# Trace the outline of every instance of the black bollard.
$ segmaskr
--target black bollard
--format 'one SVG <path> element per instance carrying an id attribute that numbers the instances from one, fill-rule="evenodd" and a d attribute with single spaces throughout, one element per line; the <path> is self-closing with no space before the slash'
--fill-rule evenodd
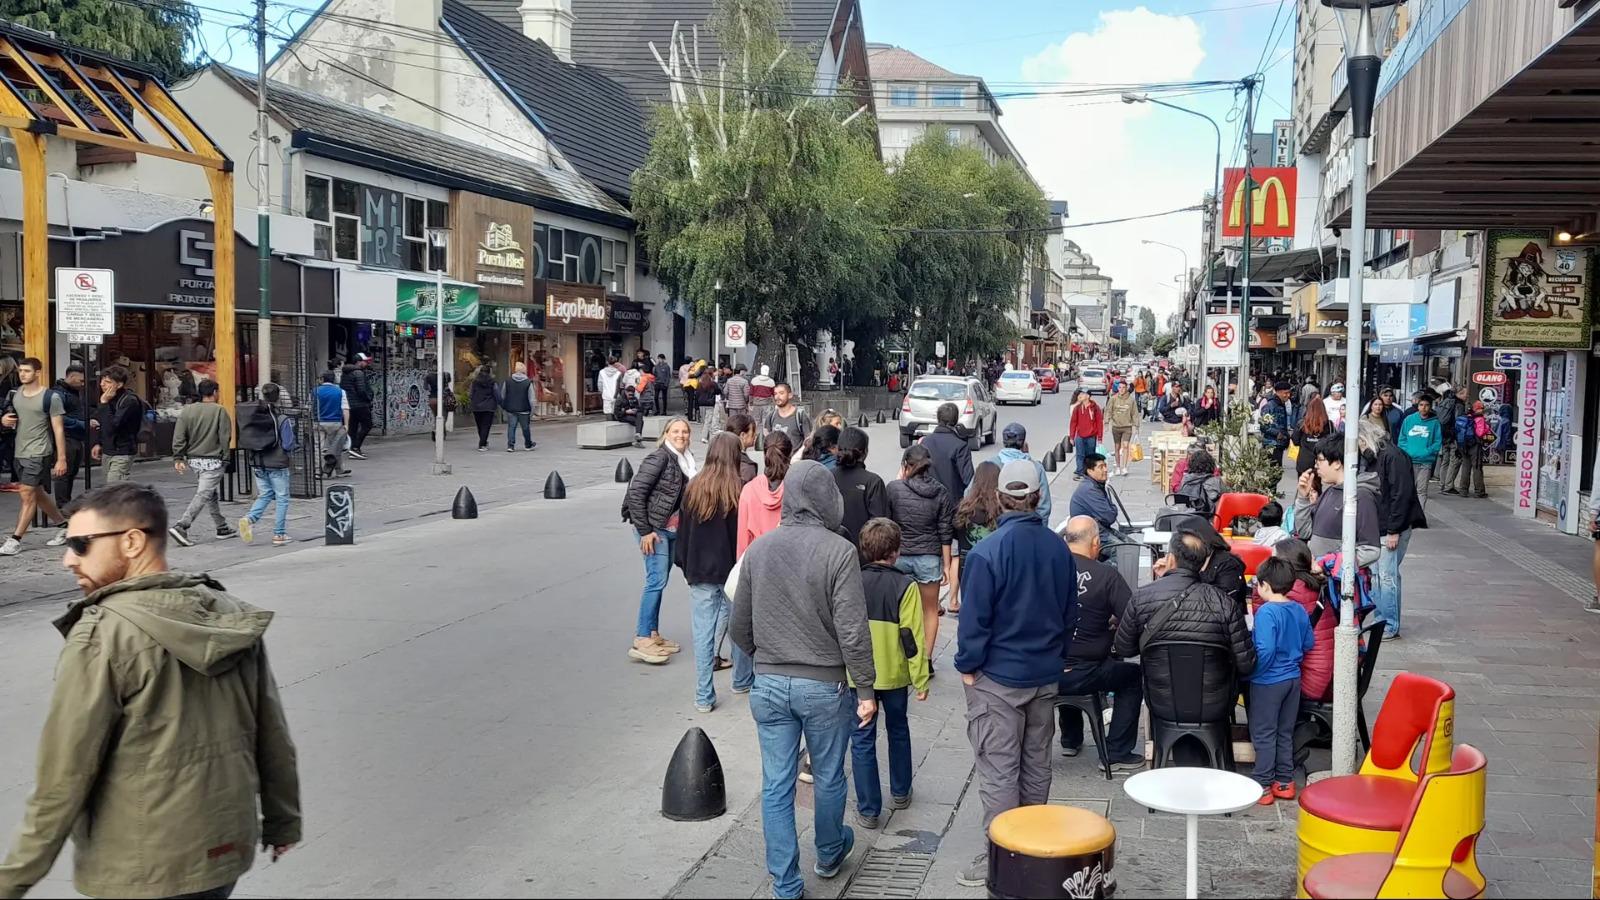
<path id="1" fill-rule="evenodd" d="M 756 440 L 755 449 L 758 452 L 764 452 L 765 448 L 765 435 L 758 432 L 758 436 Z"/>
<path id="2" fill-rule="evenodd" d="M 707 820 L 721 816 L 726 812 L 726 794 L 723 769 L 714 746 L 702 728 L 694 727 L 687 731 L 677 746 L 671 759 L 664 780 L 662 798 L 662 815 L 670 820 L 690 822 Z"/>
<path id="3" fill-rule="evenodd" d="M 898 421 L 900 417 L 900 408 L 898 405 L 893 408 L 892 415 L 892 420 Z"/>
<path id="4" fill-rule="evenodd" d="M 861 414 L 858 419 L 858 427 L 864 429 L 868 427 L 868 420 L 865 414 Z"/>
<path id="5" fill-rule="evenodd" d="M 1044 460 L 1044 467 L 1047 472 L 1055 472 L 1058 468 L 1057 460 L 1054 453 L 1047 453 Z"/>
<path id="6" fill-rule="evenodd" d="M 876 424 L 884 424 L 886 420 L 884 413 L 880 408 L 876 415 Z"/>
<path id="7" fill-rule="evenodd" d="M 327 489 L 325 504 L 325 545 L 351 545 L 355 543 L 353 486 L 346 484 L 334 484 Z"/>
<path id="8" fill-rule="evenodd" d="M 1068 452 L 1066 439 L 1063 439 L 1062 443 L 1058 444 L 1055 450 L 1055 457 L 1058 462 L 1064 462 L 1068 456 Z"/>
<path id="9" fill-rule="evenodd" d="M 559 500 L 566 499 L 566 489 L 559 472 L 552 471 L 546 481 L 543 494 L 545 499 Z"/>
<path id="10" fill-rule="evenodd" d="M 452 506 L 452 519 L 476 519 L 478 515 L 478 508 L 474 497 L 468 487 L 464 486 L 457 493 Z"/>
<path id="11" fill-rule="evenodd" d="M 614 476 L 615 483 L 629 483 L 634 475 L 634 471 L 629 460 L 625 458 L 619 460 Z"/>

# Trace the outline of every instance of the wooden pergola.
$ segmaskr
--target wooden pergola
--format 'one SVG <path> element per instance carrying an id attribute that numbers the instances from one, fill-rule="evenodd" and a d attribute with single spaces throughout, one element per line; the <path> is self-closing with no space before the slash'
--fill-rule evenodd
<path id="1" fill-rule="evenodd" d="M 150 72 L 130 63 L 64 45 L 34 31 L 0 22 L 0 126 L 8 129 L 16 144 L 23 187 L 23 227 L 22 280 L 24 311 L 24 344 L 28 355 L 40 358 L 50 370 L 49 300 L 52 282 L 48 264 L 48 236 L 46 138 L 50 135 L 115 151 L 156 156 L 202 166 L 211 188 L 215 239 L 215 353 L 219 400 L 232 411 L 236 388 L 237 345 L 234 310 L 235 268 L 233 164 Z"/>

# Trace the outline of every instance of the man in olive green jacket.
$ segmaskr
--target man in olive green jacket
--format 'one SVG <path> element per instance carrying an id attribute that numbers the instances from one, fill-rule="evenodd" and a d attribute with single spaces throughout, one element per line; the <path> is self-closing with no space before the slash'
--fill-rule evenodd
<path id="1" fill-rule="evenodd" d="M 276 859 L 302 838 L 296 755 L 261 638 L 273 614 L 233 599 L 210 577 L 171 572 L 166 563 L 167 512 L 162 497 L 146 485 L 121 481 L 88 493 L 73 505 L 67 531 L 65 563 L 86 595 L 54 623 L 67 640 L 57 664 L 55 690 L 40 743 L 37 779 L 14 849 L 0 866 L 0 898 L 20 898 L 48 873 L 70 831 L 75 845 L 75 887 L 93 897 L 159 898 L 177 896 L 226 897 L 254 860 L 258 840 Z"/>

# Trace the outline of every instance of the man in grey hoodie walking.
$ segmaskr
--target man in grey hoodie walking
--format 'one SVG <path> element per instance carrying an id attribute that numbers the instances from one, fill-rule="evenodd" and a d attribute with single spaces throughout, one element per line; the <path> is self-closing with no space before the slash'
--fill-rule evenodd
<path id="1" fill-rule="evenodd" d="M 749 698 L 763 758 L 762 815 L 768 869 L 774 880 L 774 897 L 800 897 L 805 884 L 798 871 L 799 853 L 793 808 L 802 734 L 810 754 L 814 783 L 816 874 L 826 879 L 837 875 L 854 845 L 854 832 L 843 824 L 847 789 L 843 763 L 855 723 L 870 724 L 876 711 L 873 651 L 857 554 L 851 542 L 837 534 L 843 518 L 843 501 L 831 472 L 813 460 L 794 463 L 785 478 L 780 526 L 757 539 L 745 552 L 729 631 L 736 644 L 754 659 L 756 676 Z M 846 672 L 860 699 L 852 717 Z"/>

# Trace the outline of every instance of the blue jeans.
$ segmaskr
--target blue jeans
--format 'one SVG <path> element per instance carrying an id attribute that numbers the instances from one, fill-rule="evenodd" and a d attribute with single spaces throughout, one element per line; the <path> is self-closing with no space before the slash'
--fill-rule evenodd
<path id="1" fill-rule="evenodd" d="M 1412 530 L 1407 529 L 1399 534 L 1396 549 L 1392 551 L 1388 549 L 1386 537 L 1380 540 L 1380 555 L 1378 565 L 1378 583 L 1374 598 L 1377 611 L 1386 623 L 1387 636 L 1398 634 L 1400 629 L 1402 597 L 1401 565 L 1406 554 Z"/>
<path id="2" fill-rule="evenodd" d="M 731 604 L 722 584 L 689 584 L 692 603 L 693 629 L 693 640 L 697 674 L 696 706 L 714 706 L 716 696 L 713 681 L 713 670 L 718 648 L 727 634 L 731 612 Z M 747 689 L 753 681 L 753 660 L 734 644 L 730 651 L 733 664 L 733 687 Z"/>
<path id="3" fill-rule="evenodd" d="M 866 726 L 856 725 L 851 736 L 853 770 L 858 812 L 864 816 L 878 816 L 882 810 L 882 796 L 876 749 L 877 720 L 882 720 L 887 733 L 891 796 L 903 799 L 911 793 L 913 775 L 911 741 L 907 712 L 909 688 L 876 691 L 879 714 Z M 852 699 L 856 699 L 855 691 L 851 690 Z"/>
<path id="4" fill-rule="evenodd" d="M 1097 452 L 1098 439 L 1090 437 L 1078 437 L 1073 440 L 1076 457 L 1076 469 L 1075 474 L 1081 476 L 1086 473 L 1086 457 L 1090 454 Z"/>
<path id="5" fill-rule="evenodd" d="M 291 469 L 287 468 L 271 468 L 253 467 L 252 471 L 255 479 L 258 497 L 248 512 L 246 517 L 253 524 L 261 520 L 269 503 L 276 499 L 274 535 L 286 535 L 286 523 L 290 498 Z"/>
<path id="6" fill-rule="evenodd" d="M 757 727 L 762 763 L 762 814 L 767 868 L 774 880 L 773 896 L 783 898 L 800 897 L 804 886 L 798 867 L 799 853 L 794 806 L 802 734 L 810 755 L 814 786 L 814 829 L 818 864 L 836 863 L 847 850 L 850 831 L 843 824 L 847 788 L 843 762 L 854 720 L 850 693 L 842 682 L 822 682 L 790 676 L 757 674 L 750 697 L 750 708 Z"/>
<path id="7" fill-rule="evenodd" d="M 653 553 L 644 556 L 645 579 L 641 597 L 636 633 L 637 637 L 648 637 L 659 631 L 659 614 L 663 593 L 668 583 L 672 566 L 674 533 L 663 529 L 656 532 L 656 540 Z"/>
<path id="8" fill-rule="evenodd" d="M 531 413 L 515 412 L 507 412 L 507 449 L 515 447 L 515 436 L 520 426 L 524 436 L 524 446 L 530 446 L 534 443 L 531 433 Z"/>

